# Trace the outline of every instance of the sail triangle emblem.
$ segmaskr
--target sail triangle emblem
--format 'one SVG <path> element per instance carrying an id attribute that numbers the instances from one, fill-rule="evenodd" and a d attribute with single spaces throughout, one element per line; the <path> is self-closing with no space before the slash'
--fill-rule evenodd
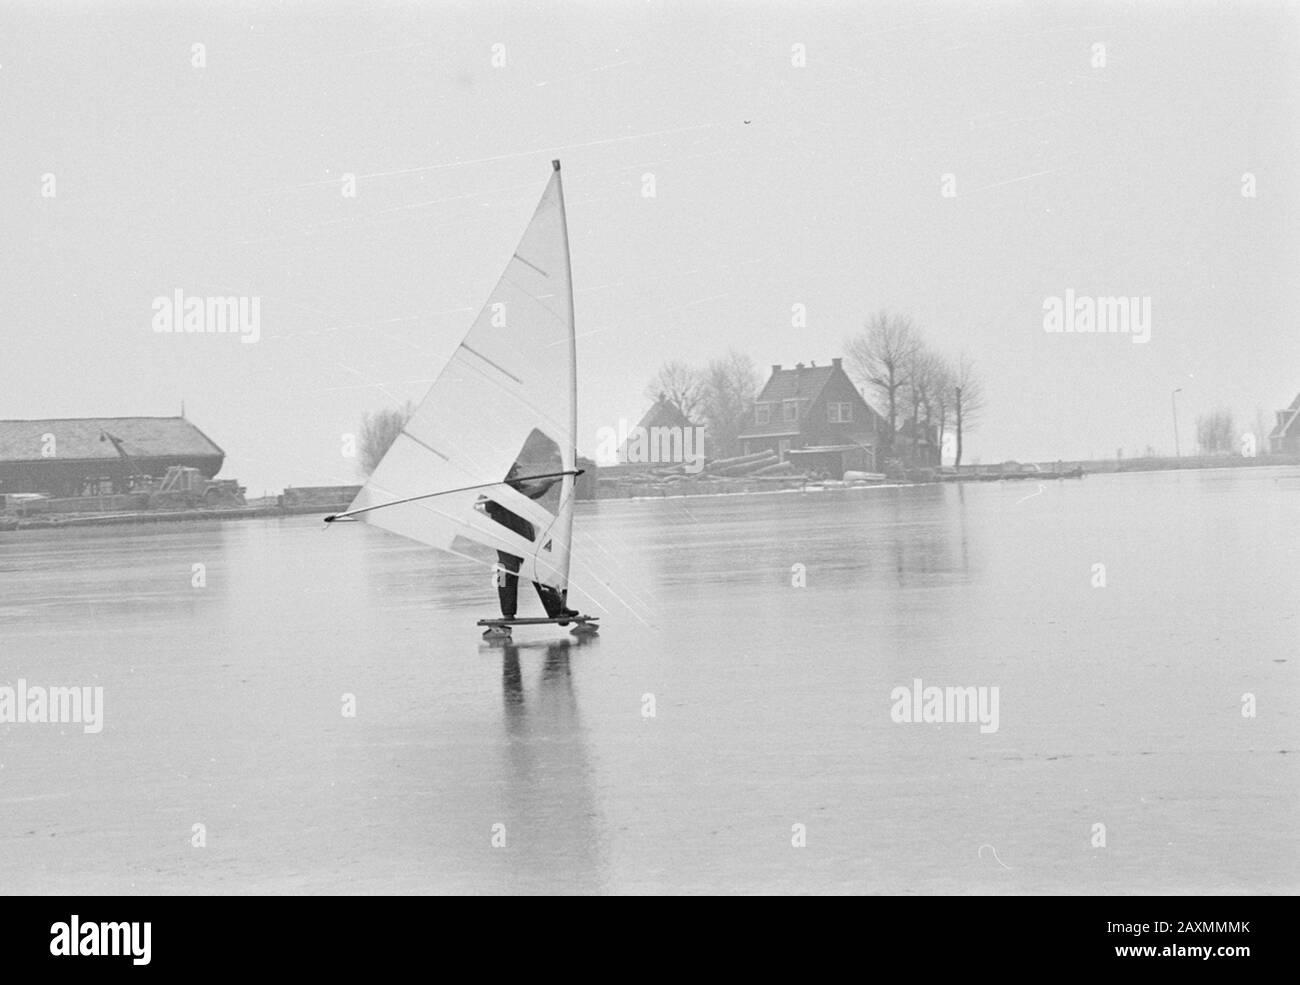
<path id="1" fill-rule="evenodd" d="M 543 550 L 548 551 L 548 552 L 552 550 L 552 541 L 548 539 L 545 545 L 543 545 Z"/>

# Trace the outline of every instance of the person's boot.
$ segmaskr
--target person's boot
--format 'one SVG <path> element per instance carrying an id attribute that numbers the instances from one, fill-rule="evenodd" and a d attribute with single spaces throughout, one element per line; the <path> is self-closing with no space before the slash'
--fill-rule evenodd
<path id="1" fill-rule="evenodd" d="M 557 624 L 562 627 L 569 625 L 567 617 L 579 616 L 578 611 L 567 608 L 566 597 L 551 587 L 535 583 L 534 584 L 548 617 L 562 620 Z"/>

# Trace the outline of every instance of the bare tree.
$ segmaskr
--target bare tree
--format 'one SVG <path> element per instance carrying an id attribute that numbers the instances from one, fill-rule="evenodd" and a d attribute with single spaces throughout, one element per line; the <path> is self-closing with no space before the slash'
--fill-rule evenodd
<path id="1" fill-rule="evenodd" d="M 859 385 L 872 388 L 887 409 L 888 431 L 886 437 L 887 449 L 892 452 L 897 430 L 898 407 L 902 390 L 908 383 L 907 369 L 919 345 L 917 331 L 909 317 L 882 311 L 869 320 L 860 334 L 847 342 L 845 357 L 850 374 Z"/>
<path id="2" fill-rule="evenodd" d="M 713 450 L 715 457 L 725 455 L 735 447 L 737 438 L 747 423 L 761 379 L 750 357 L 732 349 L 723 357 L 710 361 L 703 375 L 699 406 L 707 429 L 708 447 Z"/>
<path id="3" fill-rule="evenodd" d="M 917 344 L 905 366 L 906 392 L 910 408 L 911 441 L 910 445 L 912 465 L 923 464 L 919 456 L 919 443 L 930 440 L 935 392 L 940 381 L 942 359 L 918 339 Z M 924 426 L 921 420 L 921 409 L 925 411 Z"/>
<path id="4" fill-rule="evenodd" d="M 677 409 L 686 418 L 693 421 L 699 411 L 704 388 L 704 373 L 680 360 L 670 360 L 661 365 L 655 376 L 647 385 L 644 392 L 647 399 L 656 400 L 662 398 Z"/>
<path id="5" fill-rule="evenodd" d="M 984 407 L 984 396 L 982 382 L 977 375 L 972 361 L 966 353 L 962 353 L 958 358 L 953 374 L 956 445 L 955 466 L 960 467 L 963 450 L 963 439 L 965 432 L 973 429 L 978 423 Z"/>
<path id="6" fill-rule="evenodd" d="M 414 412 L 414 406 L 408 400 L 402 407 L 385 409 L 364 415 L 361 430 L 359 453 L 359 466 L 364 475 L 370 476 Z"/>
<path id="7" fill-rule="evenodd" d="M 1202 453 L 1212 455 L 1233 453 L 1234 449 L 1234 422 L 1232 412 L 1223 408 L 1219 408 L 1207 414 L 1198 415 L 1196 423 L 1198 444 Z"/>

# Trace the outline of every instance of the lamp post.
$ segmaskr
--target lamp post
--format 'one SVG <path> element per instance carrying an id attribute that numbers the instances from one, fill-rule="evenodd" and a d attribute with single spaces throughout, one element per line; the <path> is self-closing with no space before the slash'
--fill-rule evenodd
<path id="1" fill-rule="evenodd" d="M 1171 409 L 1172 413 L 1175 443 L 1175 457 L 1180 458 L 1178 427 L 1176 404 L 1176 394 L 1182 391 L 1182 387 L 1173 389 L 1171 396 Z"/>

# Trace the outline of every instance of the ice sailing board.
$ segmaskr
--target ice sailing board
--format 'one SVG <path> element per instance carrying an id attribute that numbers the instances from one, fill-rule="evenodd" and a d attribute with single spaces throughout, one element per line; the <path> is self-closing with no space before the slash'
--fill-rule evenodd
<path id="1" fill-rule="evenodd" d="M 568 595 L 576 467 L 576 348 L 569 249 L 559 161 L 555 161 L 549 182 L 523 236 L 483 309 L 348 510 L 326 520 L 359 520 L 445 551 L 495 565 L 500 551 L 520 559 L 520 582 L 533 581 Z M 558 478 L 542 496 L 527 495 L 505 481 L 512 471 L 515 478 Z"/>

